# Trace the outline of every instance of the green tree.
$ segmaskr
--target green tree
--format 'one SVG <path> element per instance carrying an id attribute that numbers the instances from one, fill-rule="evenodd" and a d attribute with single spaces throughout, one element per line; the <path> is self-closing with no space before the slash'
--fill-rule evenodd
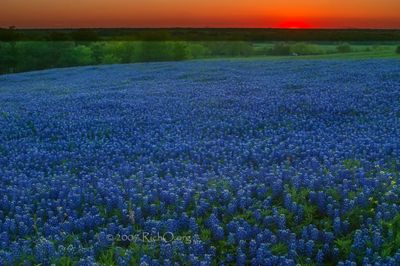
<path id="1" fill-rule="evenodd" d="M 344 44 L 339 44 L 336 48 L 337 52 L 342 53 L 347 53 L 352 51 L 352 47 L 348 44 L 346 43 L 342 43 Z"/>
<path id="2" fill-rule="evenodd" d="M 59 60 L 59 65 L 64 67 L 71 66 L 89 65 L 94 63 L 93 57 L 92 56 L 92 52 L 91 48 L 84 45 L 77 45 L 75 46 L 70 48 L 64 53 L 62 55 Z"/>
<path id="3" fill-rule="evenodd" d="M 12 73 L 17 70 L 16 69 L 17 58 L 16 53 L 15 42 L 0 42 L 0 73 Z"/>
<path id="4" fill-rule="evenodd" d="M 290 52 L 293 53 L 300 55 L 313 55 L 322 54 L 323 52 L 323 50 L 317 45 L 310 44 L 299 42 L 300 43 L 296 43 L 290 46 Z"/>
<path id="5" fill-rule="evenodd" d="M 102 54 L 102 62 L 110 64 L 111 63 L 129 63 L 133 62 L 138 61 L 138 53 L 140 49 L 140 43 L 133 41 L 111 41 L 105 43 L 103 47 Z"/>
<path id="6" fill-rule="evenodd" d="M 72 39 L 78 42 L 97 41 L 100 39 L 100 38 L 98 34 L 95 30 L 83 29 L 77 29 L 79 30 L 72 31 L 70 34 Z"/>
<path id="7" fill-rule="evenodd" d="M 208 57 L 210 53 L 209 49 L 202 44 L 200 43 L 189 43 L 186 48 L 187 53 L 187 57 L 191 59 L 192 58 L 194 58 L 195 59 Z"/>
<path id="8" fill-rule="evenodd" d="M 273 55 L 290 55 L 291 53 L 291 48 L 289 44 L 283 43 L 276 43 L 269 52 Z"/>
<path id="9" fill-rule="evenodd" d="M 253 49 L 251 43 L 247 42 L 239 41 L 220 41 L 216 42 L 207 42 L 204 44 L 209 51 L 211 56 L 248 56 L 252 54 L 253 53 Z"/>
<path id="10" fill-rule="evenodd" d="M 170 60 L 171 56 L 169 48 L 169 44 L 168 42 L 160 41 L 144 41 L 140 43 L 138 54 L 138 61 L 144 62 L 155 61 L 165 61 Z"/>
<path id="11" fill-rule="evenodd" d="M 16 62 L 16 72 L 42 69 L 58 67 L 63 66 L 71 66 L 80 61 L 74 54 L 73 50 L 75 47 L 73 42 L 60 42 L 38 41 L 25 41 L 21 42 L 17 42 L 15 46 Z M 72 58 L 65 59 L 69 57 Z M 63 60 L 68 62 L 63 62 Z"/>
<path id="12" fill-rule="evenodd" d="M 89 46 L 92 52 L 93 63 L 96 64 L 100 64 L 102 63 L 102 59 L 104 52 L 104 42 L 93 42 L 95 43 L 90 43 L 90 45 Z"/>
<path id="13" fill-rule="evenodd" d="M 170 49 L 171 59 L 174 60 L 178 61 L 179 60 L 184 60 L 189 58 L 188 52 L 187 50 L 187 46 L 185 42 L 173 42 L 171 43 L 170 44 Z"/>
<path id="14" fill-rule="evenodd" d="M 16 71 L 25 71 L 57 67 L 57 57 L 53 56 L 52 43 L 43 41 L 23 41 L 16 43 L 16 56 L 17 62 L 16 67 Z"/>

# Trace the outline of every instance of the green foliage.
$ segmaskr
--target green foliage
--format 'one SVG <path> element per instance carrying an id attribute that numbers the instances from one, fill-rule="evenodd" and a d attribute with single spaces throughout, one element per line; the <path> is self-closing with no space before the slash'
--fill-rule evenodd
<path id="1" fill-rule="evenodd" d="M 210 53 L 210 56 L 248 56 L 253 54 L 253 48 L 251 43 L 249 42 L 237 41 L 217 41 L 219 42 L 213 41 L 215 42 L 207 42 L 203 43 L 203 44 Z"/>
<path id="2" fill-rule="evenodd" d="M 183 43 L 172 42 L 148 41 L 150 42 L 141 42 L 138 54 L 138 61 L 142 62 L 161 61 L 177 60 L 181 60 L 186 58 L 186 51 Z"/>
<path id="3" fill-rule="evenodd" d="M 103 51 L 105 43 L 103 42 L 92 42 L 94 43 L 89 43 L 88 47 L 89 46 L 92 52 L 92 57 L 94 64 L 100 64 L 102 61 Z"/>
<path id="4" fill-rule="evenodd" d="M 311 44 L 303 43 L 299 42 L 301 43 L 296 43 L 290 46 L 290 51 L 292 54 L 294 53 L 298 55 L 312 55 L 323 54 L 324 52 L 321 48 L 320 46 Z"/>
<path id="5" fill-rule="evenodd" d="M 103 252 L 99 255 L 98 262 L 102 265 L 106 265 L 110 266 L 117 265 L 115 264 L 114 253 L 114 248 L 111 248 L 104 252 Z"/>
<path id="6" fill-rule="evenodd" d="M 397 45 L 396 52 L 398 54 L 400 54 L 400 44 L 398 47 Z"/>
<path id="7" fill-rule="evenodd" d="M 1 43 L 0 48 L 0 67 L 1 73 L 8 73 L 25 71 L 75 65 L 83 65 L 92 63 L 90 49 L 82 45 L 77 45 L 73 42 L 56 42 L 34 41 L 23 41 L 25 42 L 7 43 Z"/>
<path id="8" fill-rule="evenodd" d="M 70 266 L 74 265 L 73 261 L 70 257 L 64 256 L 60 258 L 58 262 L 57 260 L 57 264 L 63 266 Z"/>
<path id="9" fill-rule="evenodd" d="M 339 44 L 336 48 L 337 52 L 341 53 L 345 53 L 352 52 L 352 48 L 349 44 L 345 43 L 341 43 L 343 44 Z"/>
<path id="10" fill-rule="evenodd" d="M 291 187 L 289 190 L 290 193 L 292 197 L 292 199 L 296 202 L 303 204 L 303 203 L 307 202 L 308 197 L 309 193 L 309 189 L 304 188 L 298 189 L 294 188 L 296 187 Z"/>
<path id="11" fill-rule="evenodd" d="M 205 58 L 261 56 L 286 56 L 291 55 L 308 56 L 325 55 L 330 54 L 335 58 L 339 57 L 341 52 L 347 58 L 358 54 L 362 57 L 372 57 L 393 56 L 394 46 L 375 46 L 368 51 L 362 50 L 358 47 L 344 43 L 337 46 L 307 43 L 303 42 L 289 42 L 269 43 L 242 41 L 177 41 L 165 40 L 161 41 L 159 37 L 149 38 L 145 41 L 131 40 L 96 40 L 96 35 L 89 31 L 76 31 L 74 37 L 62 32 L 55 32 L 42 41 L 16 41 L 0 42 L 0 74 L 45 69 L 59 67 L 65 67 L 87 65 L 132 63 L 139 62 L 164 61 L 172 61 Z M 400 54 L 400 45 L 396 51 Z M 358 53 L 345 54 L 352 51 Z"/>
<path id="12" fill-rule="evenodd" d="M 37 133 L 37 132 L 34 122 L 30 120 L 30 121 L 27 122 L 27 127 L 31 130 L 34 135 Z"/>
<path id="13" fill-rule="evenodd" d="M 0 42 L 0 73 L 9 73 L 60 67 L 79 66 L 93 64 L 104 64 L 126 63 L 156 61 L 182 60 L 191 58 L 193 53 L 197 57 L 205 57 L 206 50 L 195 46 L 189 51 L 185 42 L 167 41 L 169 42 L 153 41 L 140 42 L 136 41 L 118 41 L 96 42 L 78 41 L 80 42 L 68 41 L 20 41 L 15 43 L 9 42 Z"/>
<path id="14" fill-rule="evenodd" d="M 400 248 L 400 214 L 396 215 L 391 221 L 387 222 L 384 222 L 383 226 L 387 235 L 392 234 L 392 236 L 386 240 L 382 248 L 381 253 L 382 257 L 393 256 Z"/>
<path id="15" fill-rule="evenodd" d="M 13 73 L 15 70 L 16 65 L 17 61 L 15 43 L 1 42 L 0 43 L 0 73 Z"/>
<path id="16" fill-rule="evenodd" d="M 169 53 L 171 57 L 171 59 L 176 61 L 183 60 L 189 58 L 188 54 L 187 53 L 187 47 L 185 43 L 183 42 L 174 42 L 170 44 L 170 49 Z"/>
<path id="17" fill-rule="evenodd" d="M 59 63 L 60 66 L 87 65 L 95 63 L 94 62 L 92 56 L 92 51 L 89 47 L 82 45 L 78 45 L 74 47 L 72 47 L 64 54 L 60 56 Z"/>
<path id="18" fill-rule="evenodd" d="M 186 49 L 187 53 L 189 59 L 194 59 L 203 58 L 209 56 L 210 52 L 208 48 L 201 44 L 201 43 L 196 42 L 194 43 L 190 43 L 188 44 Z"/>
<path id="19" fill-rule="evenodd" d="M 271 251 L 274 255 L 278 255 L 279 256 L 284 255 L 288 253 L 288 249 L 287 245 L 286 245 L 283 243 L 278 243 L 272 246 L 271 247 Z"/>
<path id="20" fill-rule="evenodd" d="M 106 64 L 113 64 L 120 63 L 120 59 L 114 55 L 112 54 L 107 54 L 103 56 L 101 60 L 101 63 Z"/>
<path id="21" fill-rule="evenodd" d="M 16 67 L 16 71 L 24 71 L 36 69 L 42 69 L 54 67 L 58 66 L 59 54 L 65 54 L 66 50 L 71 48 L 73 44 L 61 42 L 42 42 L 30 41 L 28 42 L 17 42 L 15 45 L 16 53 L 15 51 Z"/>
<path id="22" fill-rule="evenodd" d="M 318 210 L 316 206 L 309 204 L 305 204 L 304 207 L 304 219 L 303 224 L 310 224 L 314 222 L 318 215 Z"/>
<path id="23" fill-rule="evenodd" d="M 290 55 L 291 53 L 291 49 L 289 44 L 283 43 L 276 43 L 272 48 L 270 51 L 270 54 L 275 55 Z"/>
<path id="24" fill-rule="evenodd" d="M 98 49 L 96 51 L 101 62 L 109 64 L 116 63 L 130 63 L 136 61 L 138 56 L 137 54 L 140 48 L 140 43 L 136 42 L 120 41 L 110 41 L 112 42 L 101 43 L 100 47 L 98 46 L 94 48 Z"/>
<path id="25" fill-rule="evenodd" d="M 353 159 L 348 159 L 343 162 L 344 167 L 348 170 L 354 170 L 360 167 L 361 167 L 361 162 L 359 160 Z"/>
<path id="26" fill-rule="evenodd" d="M 208 229 L 201 229 L 200 232 L 200 239 L 202 239 L 204 241 L 209 241 L 211 238 L 211 231 Z"/>
<path id="27" fill-rule="evenodd" d="M 339 238 L 335 240 L 335 244 L 337 245 L 341 253 L 341 257 L 348 257 L 349 253 L 350 255 L 352 243 L 352 239 L 347 236 L 345 237 Z"/>
<path id="28" fill-rule="evenodd" d="M 339 201 L 341 198 L 341 197 L 337 190 L 333 188 L 330 188 L 326 190 L 327 195 L 332 196 L 335 200 Z"/>
<path id="29" fill-rule="evenodd" d="M 325 53 L 325 52 L 320 45 L 311 44 L 302 42 L 296 42 L 294 43 L 277 43 L 270 49 L 269 53 L 272 55 L 316 55 Z"/>

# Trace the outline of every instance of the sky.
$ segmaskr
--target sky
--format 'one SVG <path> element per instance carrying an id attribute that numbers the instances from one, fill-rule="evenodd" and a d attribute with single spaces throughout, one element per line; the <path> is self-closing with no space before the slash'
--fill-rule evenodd
<path id="1" fill-rule="evenodd" d="M 90 28 L 103 27 L 107 28 L 120 27 L 243 27 L 268 28 L 273 27 L 296 28 L 395 28 L 400 29 L 400 0 L 145 0 L 141 1 L 137 0 L 0 0 L 0 27 L 16 26 L 18 28 Z"/>

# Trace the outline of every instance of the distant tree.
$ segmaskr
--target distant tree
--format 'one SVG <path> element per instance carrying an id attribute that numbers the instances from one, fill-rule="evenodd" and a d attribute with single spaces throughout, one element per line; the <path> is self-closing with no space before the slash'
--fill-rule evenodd
<path id="1" fill-rule="evenodd" d="M 251 43 L 249 42 L 237 41 L 218 41 L 214 42 L 207 42 L 204 44 L 209 51 L 211 56 L 248 56 L 252 54 L 253 52 L 253 48 Z"/>
<path id="2" fill-rule="evenodd" d="M 396 53 L 400 54 L 400 44 L 396 49 Z"/>
<path id="3" fill-rule="evenodd" d="M 24 41 L 20 42 L 17 42 L 15 46 L 16 52 L 15 54 L 17 63 L 16 64 L 16 71 L 26 71 L 40 69 L 51 68 L 57 66 L 58 59 L 56 53 L 61 53 L 61 50 L 56 51 L 56 50 L 52 42 L 38 41 Z"/>
<path id="4" fill-rule="evenodd" d="M 7 42 L 0 42 L 0 73 L 13 73 L 15 70 L 17 61 L 15 43 Z"/>
<path id="5" fill-rule="evenodd" d="M 210 52 L 208 48 L 206 48 L 203 44 L 199 43 L 188 43 L 186 48 L 187 52 L 187 57 L 190 58 L 204 58 L 208 56 L 209 56 Z"/>
<path id="6" fill-rule="evenodd" d="M 70 66 L 76 66 L 93 64 L 94 62 L 92 55 L 92 50 L 88 47 L 84 45 L 77 45 L 75 46 L 70 48 L 62 54 L 62 55 L 59 60 L 59 66 L 67 67 Z"/>
<path id="7" fill-rule="evenodd" d="M 91 42 L 89 46 L 92 52 L 92 56 L 94 64 L 101 64 L 103 55 L 104 53 L 104 42 L 93 42 L 92 44 Z"/>
<path id="8" fill-rule="evenodd" d="M 228 50 L 223 48 L 225 47 L 224 46 L 225 42 L 219 41 L 210 41 L 204 43 L 204 44 L 208 51 L 209 49 L 210 56 L 217 56 L 226 55 L 228 52 Z"/>
<path id="9" fill-rule="evenodd" d="M 131 63 L 137 61 L 137 55 L 139 48 L 139 43 L 136 41 L 124 41 L 120 46 L 119 52 L 119 56 L 121 63 Z"/>
<path id="10" fill-rule="evenodd" d="M 347 53 L 352 51 L 352 47 L 347 43 L 341 43 L 343 44 L 339 44 L 336 48 L 337 52 L 342 53 Z"/>
<path id="11" fill-rule="evenodd" d="M 289 44 L 283 43 L 276 43 L 272 48 L 270 51 L 270 54 L 275 55 L 290 55 L 291 53 L 291 48 Z"/>
<path id="12" fill-rule="evenodd" d="M 252 55 L 253 52 L 253 48 L 251 43 L 249 42 L 240 41 L 238 42 L 229 42 L 232 55 L 237 56 L 248 56 Z"/>
<path id="13" fill-rule="evenodd" d="M 186 45 L 184 42 L 174 42 L 170 43 L 170 49 L 171 59 L 174 60 L 183 60 L 188 58 L 187 46 Z"/>
<path id="14" fill-rule="evenodd" d="M 169 43 L 164 41 L 145 41 L 141 42 L 139 47 L 137 57 L 138 55 L 138 61 L 142 62 L 157 61 L 163 61 L 170 60 L 171 56 L 170 52 L 170 48 L 171 48 Z"/>
<path id="15" fill-rule="evenodd" d="M 93 30 L 83 29 L 78 29 L 80 30 L 75 30 L 70 33 L 72 39 L 78 42 L 94 41 L 98 41 L 100 38 L 97 32 Z"/>
<path id="16" fill-rule="evenodd" d="M 105 42 L 102 47 L 91 46 L 94 53 L 95 58 L 96 57 L 101 54 L 102 62 L 109 64 L 116 63 L 129 63 L 133 62 L 138 61 L 138 55 L 140 48 L 140 43 L 133 41 L 112 41 L 108 42 Z"/>
<path id="17" fill-rule="evenodd" d="M 20 35 L 17 31 L 15 26 L 10 26 L 10 27 L 6 29 L 2 28 L 0 28 L 0 41 L 10 42 L 14 42 L 18 40 L 21 36 Z"/>
<path id="18" fill-rule="evenodd" d="M 116 64 L 120 63 L 120 59 L 115 56 L 116 55 L 110 54 L 106 54 L 102 56 L 101 63 L 104 64 Z"/>
<path id="19" fill-rule="evenodd" d="M 291 45 L 290 50 L 292 54 L 303 55 L 313 55 L 322 54 L 324 51 L 317 45 L 304 43 L 300 42 L 302 43 L 296 43 L 293 45 Z"/>
<path id="20" fill-rule="evenodd" d="M 68 34 L 61 32 L 55 31 L 51 31 L 46 38 L 49 41 L 64 41 L 71 40 L 71 38 Z"/>

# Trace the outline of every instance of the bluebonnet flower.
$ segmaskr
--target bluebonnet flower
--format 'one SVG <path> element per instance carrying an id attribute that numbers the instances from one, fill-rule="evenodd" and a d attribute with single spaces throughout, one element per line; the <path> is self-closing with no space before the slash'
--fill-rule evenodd
<path id="1" fill-rule="evenodd" d="M 119 236 L 147 232 L 155 235 L 170 230 L 176 236 L 189 235 L 191 244 L 181 239 L 168 243 L 149 243 L 139 260 L 150 265 L 178 265 L 184 260 L 193 265 L 232 264 L 273 265 L 294 265 L 298 257 L 307 257 L 304 262 L 316 265 L 333 258 L 340 265 L 354 265 L 362 255 L 364 263 L 380 265 L 399 265 L 400 255 L 394 251 L 383 258 L 381 248 L 396 238 L 396 231 L 385 226 L 392 223 L 399 211 L 398 162 L 393 161 L 400 153 L 396 119 L 399 110 L 398 93 L 398 63 L 391 60 L 372 60 L 364 61 L 327 61 L 253 62 L 199 62 L 159 63 L 48 71 L 5 76 L 1 78 L 0 113 L 0 180 L 4 186 L 0 186 L 0 262 L 7 265 L 19 264 L 23 258 L 29 258 L 28 264 L 57 262 L 63 256 L 71 257 L 74 264 L 93 265 L 113 243 L 120 248 L 113 258 L 120 265 L 126 265 L 132 256 L 127 254 L 129 241 L 111 240 Z M 348 237 L 352 247 L 348 259 L 336 240 L 344 236 Z M 288 251 L 277 256 L 271 251 L 284 244 Z M 42 91 L 44 79 L 47 90 Z M 229 252 L 222 246 L 229 246 Z"/>
<path id="2" fill-rule="evenodd" d="M 363 232 L 360 230 L 358 230 L 355 232 L 354 241 L 352 245 L 355 250 L 363 250 L 365 245 L 365 242 Z"/>
<path id="3" fill-rule="evenodd" d="M 382 246 L 383 242 L 383 239 L 380 233 L 380 232 L 375 231 L 373 234 L 373 236 L 372 243 L 375 250 L 380 250 L 378 249 Z"/>
<path id="4" fill-rule="evenodd" d="M 280 216 L 279 214 L 278 222 L 278 226 L 280 229 L 284 229 L 286 226 L 286 220 L 285 215 L 281 214 Z"/>
<path id="5" fill-rule="evenodd" d="M 318 265 L 323 265 L 324 261 L 324 254 L 322 250 L 319 250 L 316 257 L 316 262 L 317 260 Z"/>
<path id="6" fill-rule="evenodd" d="M 46 264 L 50 262 L 54 257 L 56 254 L 56 250 L 53 244 L 49 241 L 45 239 L 41 239 L 39 242 L 39 243 L 36 244 L 34 252 L 36 260 L 41 262 L 42 263 Z"/>
<path id="7" fill-rule="evenodd" d="M 305 246 L 305 250 L 306 254 L 308 257 L 312 257 L 314 250 L 314 245 L 315 247 L 314 241 L 310 240 L 306 242 Z"/>
<path id="8" fill-rule="evenodd" d="M 337 217 L 334 219 L 333 226 L 333 227 L 335 234 L 340 234 L 341 232 L 341 221 L 339 217 Z"/>
<path id="9" fill-rule="evenodd" d="M 220 226 L 213 226 L 212 228 L 213 236 L 214 236 L 216 240 L 222 240 L 224 237 L 224 229 Z"/>
<path id="10" fill-rule="evenodd" d="M 173 255 L 173 251 L 172 247 L 170 243 L 161 243 L 160 246 L 160 256 L 165 259 L 172 259 Z"/>
<path id="11" fill-rule="evenodd" d="M 191 217 L 189 221 L 189 227 L 192 232 L 197 233 L 199 229 L 198 230 L 198 225 L 194 217 Z"/>

